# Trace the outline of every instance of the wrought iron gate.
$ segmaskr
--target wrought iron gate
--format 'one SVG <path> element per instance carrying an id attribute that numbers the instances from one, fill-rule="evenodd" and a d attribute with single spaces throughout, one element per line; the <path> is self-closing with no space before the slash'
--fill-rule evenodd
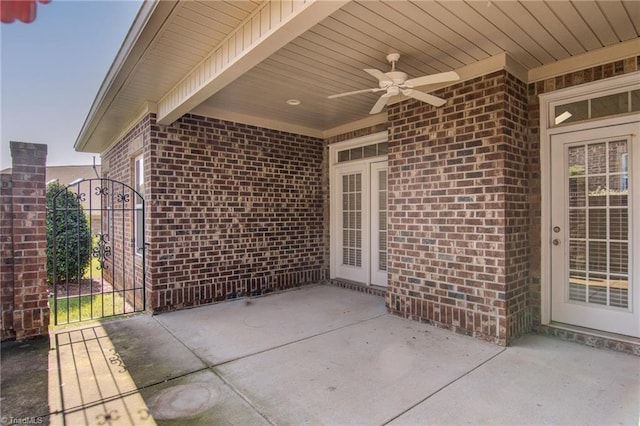
<path id="1" fill-rule="evenodd" d="M 47 236 L 48 277 L 53 290 L 50 296 L 50 306 L 55 325 L 143 311 L 146 303 L 145 286 L 145 208 L 143 195 L 124 183 L 105 178 L 80 180 L 65 187 L 60 186 L 48 201 Z"/>

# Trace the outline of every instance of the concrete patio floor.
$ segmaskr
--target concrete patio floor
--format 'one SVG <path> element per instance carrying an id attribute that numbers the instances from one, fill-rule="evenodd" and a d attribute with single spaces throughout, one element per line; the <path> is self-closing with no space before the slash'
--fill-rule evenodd
<path id="1" fill-rule="evenodd" d="M 317 285 L 245 301 L 240 300 L 155 316 L 144 315 L 57 331 L 52 337 L 49 358 L 49 420 L 51 424 L 267 425 L 311 425 L 534 424 L 638 424 L 640 403 L 640 357 L 588 347 L 544 336 L 526 335 L 508 349 L 387 314 L 382 298 L 331 286 Z"/>

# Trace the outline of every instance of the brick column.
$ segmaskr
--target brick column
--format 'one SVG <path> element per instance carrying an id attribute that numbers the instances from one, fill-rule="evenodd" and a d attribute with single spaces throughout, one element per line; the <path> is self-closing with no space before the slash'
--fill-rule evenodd
<path id="1" fill-rule="evenodd" d="M 12 212 L 12 183 L 11 174 L 1 174 L 0 177 L 0 279 L 1 295 L 1 340 L 11 339 L 15 337 L 15 332 L 13 326 L 13 311 L 14 297 L 13 274 Z"/>
<path id="2" fill-rule="evenodd" d="M 46 275 L 46 200 L 45 196 L 46 186 L 46 165 L 47 145 L 11 142 L 11 151 L 13 163 L 12 176 L 13 248 L 13 327 L 16 339 L 48 335 L 49 315 Z"/>

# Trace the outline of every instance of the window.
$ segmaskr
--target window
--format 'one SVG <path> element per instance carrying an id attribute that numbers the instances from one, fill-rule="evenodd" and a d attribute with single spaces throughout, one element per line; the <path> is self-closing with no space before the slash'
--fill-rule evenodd
<path id="1" fill-rule="evenodd" d="M 628 90 L 612 94 L 607 94 L 603 96 L 589 96 L 588 98 L 568 103 L 564 103 L 554 106 L 554 125 L 567 124 L 575 122 L 613 116 L 632 112 L 636 112 L 640 110 L 640 89 Z"/>
<path id="2" fill-rule="evenodd" d="M 144 210 L 143 206 L 144 188 L 144 160 L 142 154 L 134 159 L 134 169 L 135 177 L 134 188 L 137 194 L 134 194 L 134 207 L 135 221 L 134 225 L 135 229 L 135 242 L 134 240 L 136 254 L 141 255 L 144 248 Z"/>
<path id="3" fill-rule="evenodd" d="M 385 142 L 376 143 L 372 144 L 338 151 L 338 162 L 343 162 L 361 159 L 374 157 L 378 156 L 387 155 L 388 144 L 385 140 Z"/>

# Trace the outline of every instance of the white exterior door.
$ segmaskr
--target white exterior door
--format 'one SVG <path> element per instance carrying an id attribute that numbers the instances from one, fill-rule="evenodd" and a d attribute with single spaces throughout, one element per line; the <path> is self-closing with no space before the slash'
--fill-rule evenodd
<path id="1" fill-rule="evenodd" d="M 387 161 L 372 163 L 370 168 L 371 184 L 371 228 L 370 232 L 371 238 L 371 256 L 370 279 L 371 284 L 384 287 L 387 286 L 387 186 Z"/>
<path id="2" fill-rule="evenodd" d="M 387 286 L 387 168 L 386 161 L 361 161 L 363 162 L 341 164 L 334 167 L 334 187 L 332 191 L 332 246 L 333 266 L 332 277 L 345 279 L 361 283 L 382 286 Z"/>
<path id="3" fill-rule="evenodd" d="M 551 320 L 574 325 L 631 336 L 640 337 L 640 178 L 640 145 L 638 141 L 640 122 L 553 135 L 551 139 L 551 213 Z"/>

